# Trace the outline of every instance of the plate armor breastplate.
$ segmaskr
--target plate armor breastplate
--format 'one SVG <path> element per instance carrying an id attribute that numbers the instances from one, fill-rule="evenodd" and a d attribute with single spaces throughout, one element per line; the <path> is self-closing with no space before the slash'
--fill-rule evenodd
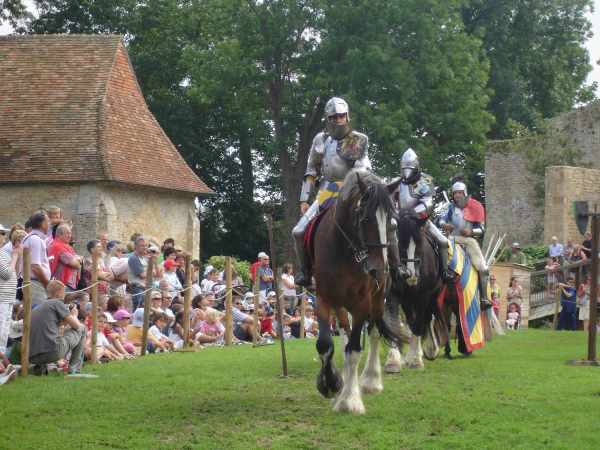
<path id="1" fill-rule="evenodd" d="M 466 229 L 471 231 L 471 224 L 465 220 L 463 214 L 463 210 L 457 207 L 454 207 L 452 212 L 451 223 L 454 227 L 452 233 L 453 236 L 457 236 L 461 235 L 461 230 Z"/>
<path id="2" fill-rule="evenodd" d="M 413 187 L 402 182 L 399 187 L 399 192 L 398 196 L 399 206 L 400 209 L 413 208 L 419 203 L 419 199 L 415 196 Z"/>

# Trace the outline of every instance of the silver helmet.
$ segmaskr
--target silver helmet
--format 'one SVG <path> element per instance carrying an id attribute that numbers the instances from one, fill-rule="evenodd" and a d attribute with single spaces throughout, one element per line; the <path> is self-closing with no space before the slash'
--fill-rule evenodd
<path id="1" fill-rule="evenodd" d="M 327 132 L 337 140 L 344 138 L 351 130 L 350 123 L 349 107 L 346 101 L 338 97 L 333 97 L 325 104 L 325 116 Z M 335 115 L 346 114 L 346 122 L 343 124 L 336 124 Z"/>
<path id="2" fill-rule="evenodd" d="M 456 181 L 452 186 L 452 195 L 455 202 L 460 208 L 464 208 L 467 202 L 467 198 L 468 194 L 466 184 L 460 181 Z M 463 192 L 464 194 L 465 195 L 459 197 L 458 199 L 453 196 L 457 192 Z"/>
<path id="3" fill-rule="evenodd" d="M 401 159 L 401 169 L 402 177 L 405 181 L 410 182 L 414 181 L 420 171 L 420 165 L 418 157 L 414 150 L 412 148 L 408 148 L 404 153 Z"/>

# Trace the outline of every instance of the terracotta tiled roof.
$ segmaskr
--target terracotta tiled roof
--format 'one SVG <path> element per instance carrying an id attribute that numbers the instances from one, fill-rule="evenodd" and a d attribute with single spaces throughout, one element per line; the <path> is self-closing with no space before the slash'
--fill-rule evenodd
<path id="1" fill-rule="evenodd" d="M 64 181 L 113 181 L 202 194 L 212 192 L 195 174 L 185 162 L 148 109 L 120 37 L 108 35 L 34 35 L 0 37 L 0 183 Z"/>

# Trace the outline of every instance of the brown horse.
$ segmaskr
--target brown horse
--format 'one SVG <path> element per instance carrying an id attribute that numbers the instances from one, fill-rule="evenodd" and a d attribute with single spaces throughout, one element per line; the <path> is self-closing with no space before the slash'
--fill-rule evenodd
<path id="1" fill-rule="evenodd" d="M 377 393 L 383 390 L 379 357 L 379 342 L 380 336 L 397 343 L 408 340 L 393 333 L 383 321 L 384 299 L 388 269 L 387 255 L 388 231 L 393 211 L 386 185 L 370 172 L 355 170 L 348 174 L 335 205 L 325 212 L 315 233 L 314 244 L 315 251 L 312 263 L 317 292 L 317 315 L 319 327 L 317 350 L 321 358 L 322 366 L 317 378 L 317 387 L 320 393 L 326 397 L 338 395 L 334 403 L 334 411 L 346 411 L 360 414 L 365 412 L 360 390 L 369 393 Z M 343 381 L 333 363 L 334 345 L 331 337 L 330 318 L 333 311 L 343 316 L 345 310 L 352 315 L 352 326 L 345 349 L 344 376 Z M 367 364 L 363 370 L 359 384 L 358 369 L 361 353 L 361 333 L 365 322 L 369 323 L 370 346 Z"/>

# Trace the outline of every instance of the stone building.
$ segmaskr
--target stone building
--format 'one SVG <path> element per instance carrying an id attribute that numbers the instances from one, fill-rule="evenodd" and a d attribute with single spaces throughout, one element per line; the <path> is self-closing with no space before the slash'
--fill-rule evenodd
<path id="1" fill-rule="evenodd" d="M 532 243 L 548 243 L 553 235 L 557 236 L 562 243 L 571 238 L 576 242 L 581 241 L 581 236 L 576 228 L 573 213 L 573 201 L 580 200 L 597 202 L 600 210 L 600 100 L 586 106 L 563 114 L 551 121 L 551 125 L 567 146 L 579 151 L 578 167 L 558 166 L 546 167 L 544 180 L 530 172 L 526 152 L 511 150 L 511 142 L 491 142 L 485 159 L 487 223 L 488 236 L 495 232 L 507 233 L 507 242 L 518 241 L 525 244 Z M 543 193 L 537 192 L 535 186 L 543 182 Z"/>
<path id="2" fill-rule="evenodd" d="M 161 240 L 171 236 L 186 250 L 198 255 L 199 225 L 194 198 L 213 193 L 191 170 L 148 109 L 121 38 L 113 35 L 36 35 L 0 37 L 0 224 L 24 222 L 34 210 L 51 205 L 62 207 L 66 219 L 73 221 L 76 246 L 81 252 L 86 242 L 106 230 L 111 237 L 125 241 L 136 231 Z"/>

